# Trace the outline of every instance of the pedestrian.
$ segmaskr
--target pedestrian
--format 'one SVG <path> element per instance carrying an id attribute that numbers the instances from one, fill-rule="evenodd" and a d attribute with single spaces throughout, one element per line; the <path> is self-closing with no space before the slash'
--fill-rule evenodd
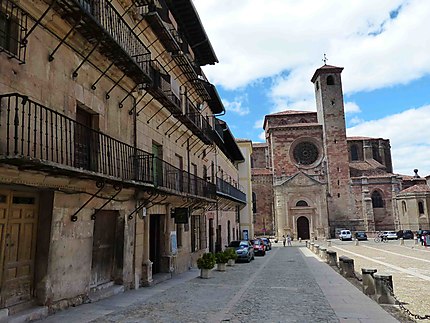
<path id="1" fill-rule="evenodd" d="M 283 245 L 285 248 L 286 244 L 286 238 L 284 234 L 283 236 Z"/>
<path id="2" fill-rule="evenodd" d="M 292 246 L 291 239 L 290 235 L 287 235 L 287 242 L 288 246 Z"/>

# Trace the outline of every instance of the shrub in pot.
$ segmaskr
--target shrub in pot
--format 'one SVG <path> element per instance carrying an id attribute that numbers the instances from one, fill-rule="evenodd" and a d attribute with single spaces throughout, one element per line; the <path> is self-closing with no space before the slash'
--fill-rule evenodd
<path id="1" fill-rule="evenodd" d="M 197 265 L 198 267 L 201 271 L 200 277 L 203 278 L 209 278 L 211 269 L 213 269 L 215 265 L 216 261 L 215 256 L 213 253 L 204 253 L 197 261 Z"/>
<path id="2" fill-rule="evenodd" d="M 235 248 L 227 248 L 225 251 L 225 252 L 228 256 L 228 266 L 232 266 L 234 265 L 236 260 L 237 260 L 237 254 Z"/>
<path id="3" fill-rule="evenodd" d="M 216 261 L 217 265 L 217 270 L 220 271 L 225 271 L 226 269 L 226 263 L 227 263 L 229 258 L 227 253 L 225 252 L 219 252 L 215 254 Z"/>

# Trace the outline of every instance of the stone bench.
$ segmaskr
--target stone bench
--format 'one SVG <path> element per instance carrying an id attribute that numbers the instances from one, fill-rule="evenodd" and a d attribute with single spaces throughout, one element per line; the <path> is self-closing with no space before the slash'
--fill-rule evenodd
<path id="1" fill-rule="evenodd" d="M 375 289 L 376 295 L 375 294 L 376 301 L 380 304 L 396 304 L 396 300 L 393 296 L 393 286 L 392 277 L 391 275 L 379 274 L 374 274 Z"/>
<path id="2" fill-rule="evenodd" d="M 362 268 L 361 270 L 362 274 L 362 289 L 364 294 L 367 295 L 373 299 L 376 300 L 376 290 L 375 286 L 374 275 L 377 271 L 377 269 Z"/>

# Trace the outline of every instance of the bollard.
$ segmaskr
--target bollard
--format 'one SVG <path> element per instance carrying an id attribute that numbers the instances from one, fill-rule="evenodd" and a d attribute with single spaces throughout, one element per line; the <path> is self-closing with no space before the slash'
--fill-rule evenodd
<path id="1" fill-rule="evenodd" d="M 332 241 L 331 240 L 327 240 L 327 246 L 330 247 L 332 246 Z"/>
<path id="2" fill-rule="evenodd" d="M 418 245 L 418 238 L 416 237 L 414 237 L 414 245 Z"/>
<path id="3" fill-rule="evenodd" d="M 374 274 L 375 287 L 376 295 L 376 301 L 380 304 L 396 304 L 396 302 L 394 298 L 392 293 L 393 289 L 392 276 L 390 275 L 378 274 Z"/>
<path id="4" fill-rule="evenodd" d="M 301 243 L 301 239 L 302 240 L 300 236 L 298 241 L 300 242 L 298 243 Z"/>
<path id="5" fill-rule="evenodd" d="M 404 245 L 404 239 L 402 238 L 398 239 L 400 240 L 400 245 Z"/>
<path id="6" fill-rule="evenodd" d="M 322 261 L 327 261 L 327 249 L 323 247 L 320 247 L 320 257 L 324 260 Z"/>
<path id="7" fill-rule="evenodd" d="M 312 242 L 310 244 L 311 246 L 310 250 L 313 251 L 314 251 L 314 245 L 316 245 Z"/>
<path id="8" fill-rule="evenodd" d="M 337 253 L 334 251 L 329 250 L 326 252 L 327 256 L 327 263 L 331 266 L 337 266 Z"/>
<path id="9" fill-rule="evenodd" d="M 359 246 L 359 242 L 358 239 L 355 239 L 355 246 Z"/>
<path id="10" fill-rule="evenodd" d="M 307 249 L 308 247 L 309 249 L 308 241 L 305 241 Z"/>
<path id="11" fill-rule="evenodd" d="M 318 255 L 319 253 L 319 247 L 321 247 L 317 244 L 315 244 L 314 247 L 314 253 Z"/>
<path id="12" fill-rule="evenodd" d="M 351 278 L 355 276 L 354 265 L 354 260 L 350 258 L 345 256 L 341 256 L 340 258 L 339 256 L 339 264 L 340 274 L 346 278 Z"/>
<path id="13" fill-rule="evenodd" d="M 363 268 L 361 269 L 362 275 L 362 289 L 364 294 L 369 296 L 370 297 L 375 300 L 376 296 L 375 283 L 374 279 L 374 275 L 377 271 L 377 269 L 373 269 Z"/>

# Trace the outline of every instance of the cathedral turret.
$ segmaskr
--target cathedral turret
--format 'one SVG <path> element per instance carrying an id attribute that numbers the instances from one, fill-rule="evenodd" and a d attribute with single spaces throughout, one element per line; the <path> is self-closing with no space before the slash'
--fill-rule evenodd
<path id="1" fill-rule="evenodd" d="M 323 127 L 323 134 L 324 152 L 327 168 L 328 194 L 328 201 L 329 215 L 331 226 L 336 223 L 340 224 L 347 219 L 348 215 L 352 215 L 350 200 L 350 178 L 348 154 L 348 148 L 347 144 L 343 96 L 341 78 L 341 73 L 344 68 L 326 65 L 316 70 L 311 80 L 314 84 L 315 88 L 318 121 Z"/>

